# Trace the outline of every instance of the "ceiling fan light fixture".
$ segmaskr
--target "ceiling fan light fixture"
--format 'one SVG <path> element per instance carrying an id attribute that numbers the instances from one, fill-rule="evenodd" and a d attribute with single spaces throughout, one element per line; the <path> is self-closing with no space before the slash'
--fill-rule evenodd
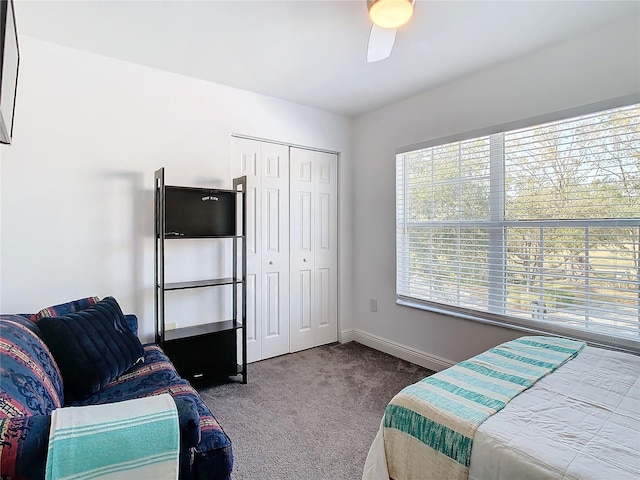
<path id="1" fill-rule="evenodd" d="M 390 29 L 399 27 L 405 24 L 411 17 L 413 13 L 413 0 L 367 0 L 370 18 L 374 24 L 382 28 L 386 28 Z"/>

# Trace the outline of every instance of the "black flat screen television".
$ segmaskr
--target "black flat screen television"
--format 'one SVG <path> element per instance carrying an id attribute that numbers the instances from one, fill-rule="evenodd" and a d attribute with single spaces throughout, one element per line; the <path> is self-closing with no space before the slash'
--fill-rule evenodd
<path id="1" fill-rule="evenodd" d="M 236 235 L 236 192 L 222 190 L 165 186 L 165 238 L 198 238 Z"/>
<path id="2" fill-rule="evenodd" d="M 13 1 L 1 0 L 0 3 L 0 143 L 7 144 L 11 144 L 12 139 L 19 63 L 20 59 Z"/>

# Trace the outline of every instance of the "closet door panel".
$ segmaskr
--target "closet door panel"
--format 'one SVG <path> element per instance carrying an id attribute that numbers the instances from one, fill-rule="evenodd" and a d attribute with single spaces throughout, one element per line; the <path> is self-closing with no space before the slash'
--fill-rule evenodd
<path id="1" fill-rule="evenodd" d="M 247 274 L 247 318 L 246 322 L 247 336 L 247 344 L 252 343 L 254 344 L 260 341 L 258 318 L 259 318 L 258 311 L 258 307 L 256 301 L 256 290 L 258 282 L 257 281 L 257 274 Z"/>
<path id="2" fill-rule="evenodd" d="M 291 340 L 292 352 L 336 341 L 337 337 L 337 162 L 337 155 L 296 148 L 292 148 L 290 153 L 291 169 L 291 184 L 290 188 L 291 202 L 291 279 L 297 279 L 308 273 L 310 278 L 308 290 L 306 282 L 291 282 Z M 303 313 L 311 311 L 310 323 Z"/>
<path id="3" fill-rule="evenodd" d="M 261 184 L 261 168 L 262 146 L 260 142 L 234 137 L 232 141 L 232 177 L 247 176 L 247 229 L 246 233 L 247 251 L 247 361 L 252 362 L 262 359 L 262 326 L 261 322 L 262 294 L 262 267 L 260 233 L 259 213 L 262 209 Z"/>
<path id="4" fill-rule="evenodd" d="M 289 298 L 289 150 L 286 146 L 262 142 L 261 162 L 262 180 L 261 238 L 262 248 L 262 307 L 261 311 L 262 329 L 262 359 L 268 358 L 289 352 L 289 333 L 290 329 Z"/>
<path id="5" fill-rule="evenodd" d="M 315 311 L 314 339 L 317 346 L 337 341 L 337 184 L 337 155 L 315 151 L 314 160 L 315 186 L 314 225 L 314 263 L 316 283 L 314 291 Z"/>
<path id="6" fill-rule="evenodd" d="M 265 275 L 265 328 L 265 335 L 267 339 L 280 336 L 283 330 L 282 317 L 279 304 L 279 300 L 281 287 L 281 275 L 277 272 L 270 272 Z"/>
<path id="7" fill-rule="evenodd" d="M 290 287 L 291 295 L 291 352 L 298 351 L 313 347 L 315 343 L 314 338 L 313 325 L 316 315 L 316 310 L 314 302 L 316 277 L 313 264 L 313 251 L 315 239 L 313 168 L 313 161 L 314 155 L 312 151 L 292 148 L 290 156 L 290 170 L 291 174 L 290 191 L 290 243 L 291 283 Z"/>
<path id="8" fill-rule="evenodd" d="M 291 316 L 292 318 L 296 315 L 298 330 L 300 332 L 306 332 L 311 331 L 312 317 L 312 272 L 309 268 L 308 270 L 300 270 L 297 280 L 299 293 L 296 298 L 297 302 L 296 308 L 295 312 L 292 308 Z"/>
<path id="9" fill-rule="evenodd" d="M 331 325 L 332 321 L 331 302 L 332 298 L 331 289 L 331 270 L 326 268 L 317 269 L 316 296 L 317 300 L 317 328 L 325 328 Z"/>

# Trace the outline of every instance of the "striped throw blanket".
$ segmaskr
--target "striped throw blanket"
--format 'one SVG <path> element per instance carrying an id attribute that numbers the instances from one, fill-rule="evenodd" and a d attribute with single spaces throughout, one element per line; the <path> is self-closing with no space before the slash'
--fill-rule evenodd
<path id="1" fill-rule="evenodd" d="M 46 480 L 61 479 L 75 480 L 88 479 L 131 479 L 176 480 L 178 476 L 179 430 L 177 409 L 169 393 L 155 396 L 101 405 L 55 409 L 52 416 L 46 471 Z"/>
<path id="2" fill-rule="evenodd" d="M 504 343 L 479 355 L 407 387 L 395 396 L 387 406 L 382 423 L 384 445 L 389 476 L 394 479 L 467 479 L 473 439 L 477 429 L 483 421 L 506 406 L 510 400 L 578 354 L 585 343 L 558 338 L 534 336 L 528 336 Z"/>

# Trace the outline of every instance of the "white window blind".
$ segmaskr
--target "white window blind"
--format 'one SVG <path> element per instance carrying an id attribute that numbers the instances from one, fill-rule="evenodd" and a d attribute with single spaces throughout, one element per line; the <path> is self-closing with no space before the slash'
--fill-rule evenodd
<path id="1" fill-rule="evenodd" d="M 510 324 L 518 327 L 572 336 L 640 352 L 640 105 L 636 104 L 555 122 L 406 152 L 397 155 L 397 293 L 400 303 L 411 304 L 481 320 Z"/>

